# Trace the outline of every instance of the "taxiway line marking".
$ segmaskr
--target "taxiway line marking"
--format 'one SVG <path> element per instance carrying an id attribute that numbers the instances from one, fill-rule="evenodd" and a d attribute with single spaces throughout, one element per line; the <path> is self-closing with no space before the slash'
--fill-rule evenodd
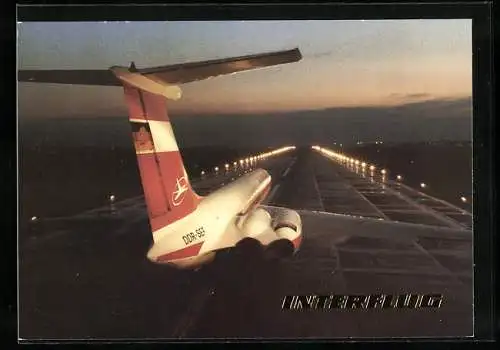
<path id="1" fill-rule="evenodd" d="M 468 212 L 468 211 L 461 208 L 446 201 L 432 196 L 412 188 L 404 184 L 400 183 L 395 183 L 392 181 L 390 181 L 389 184 L 392 187 L 396 185 L 398 185 L 402 187 L 407 189 L 410 192 L 414 192 L 419 194 L 420 196 L 425 197 L 440 203 L 447 207 L 456 211 L 457 211 L 463 215 L 467 215 L 472 216 L 472 213 Z"/>
<path id="2" fill-rule="evenodd" d="M 282 175 L 282 177 L 286 177 L 289 172 L 290 172 L 291 166 L 289 166 Z"/>

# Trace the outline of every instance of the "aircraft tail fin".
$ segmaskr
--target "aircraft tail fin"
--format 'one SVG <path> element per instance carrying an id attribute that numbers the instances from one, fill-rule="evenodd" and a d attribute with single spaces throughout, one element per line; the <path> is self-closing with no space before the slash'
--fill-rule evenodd
<path id="1" fill-rule="evenodd" d="M 154 241 L 158 240 L 158 233 L 161 229 L 193 212 L 196 208 L 200 198 L 192 189 L 173 131 L 167 112 L 165 97 L 130 85 L 124 82 L 123 86 L 132 130 L 132 135 L 146 203 Z"/>

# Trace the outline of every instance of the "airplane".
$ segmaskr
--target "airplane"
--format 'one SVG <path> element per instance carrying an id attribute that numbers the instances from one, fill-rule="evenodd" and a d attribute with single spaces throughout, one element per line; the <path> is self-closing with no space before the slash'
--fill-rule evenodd
<path id="1" fill-rule="evenodd" d="M 237 247 L 241 249 L 261 248 L 271 256 L 285 257 L 293 255 L 300 247 L 302 239 L 302 224 L 300 215 L 296 211 L 285 208 L 275 208 L 274 218 L 262 203 L 268 194 L 271 186 L 271 177 L 265 169 L 258 169 L 246 174 L 206 196 L 199 196 L 191 186 L 166 108 L 166 99 L 178 100 L 182 94 L 179 84 L 202 80 L 217 76 L 296 62 L 302 59 L 300 49 L 295 49 L 228 58 L 138 69 L 132 61 L 130 67 L 115 66 L 101 70 L 19 70 L 17 81 L 68 84 L 111 86 L 122 86 L 128 110 L 134 145 L 152 234 L 153 242 L 146 256 L 153 263 L 170 265 L 183 269 L 197 269 L 206 264 L 213 261 L 218 252 Z"/>

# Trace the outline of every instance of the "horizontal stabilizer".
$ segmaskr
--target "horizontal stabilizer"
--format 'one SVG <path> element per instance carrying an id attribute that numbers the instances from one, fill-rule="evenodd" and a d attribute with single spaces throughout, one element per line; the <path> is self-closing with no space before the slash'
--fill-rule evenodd
<path id="1" fill-rule="evenodd" d="M 290 50 L 219 59 L 139 69 L 135 72 L 162 83 L 175 84 L 180 84 L 203 80 L 208 78 L 255 69 L 295 62 L 299 61 L 302 57 L 299 48 Z M 18 73 L 18 81 L 23 82 L 33 82 L 67 84 L 113 86 L 121 86 L 122 84 L 108 68 L 104 70 L 20 70 Z"/>
<path id="2" fill-rule="evenodd" d="M 47 83 L 70 84 L 89 85 L 112 86 L 121 86 L 122 84 L 111 71 L 106 69 L 107 70 L 20 70 L 18 73 L 18 82 L 34 82 Z"/>

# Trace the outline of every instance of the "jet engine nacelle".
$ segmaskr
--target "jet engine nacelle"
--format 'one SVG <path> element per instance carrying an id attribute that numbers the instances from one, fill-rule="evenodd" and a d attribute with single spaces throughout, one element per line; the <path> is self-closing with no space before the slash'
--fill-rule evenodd
<path id="1" fill-rule="evenodd" d="M 292 210 L 285 209 L 280 212 L 276 217 L 273 223 L 273 228 L 279 238 L 285 238 L 293 241 L 297 236 L 301 234 L 302 228 L 301 218 L 298 213 Z"/>
<path id="2" fill-rule="evenodd" d="M 301 240 L 302 226 L 301 219 L 298 213 L 292 210 L 282 209 L 280 211 L 273 221 L 272 226 L 278 239 L 266 247 L 266 255 L 272 259 L 277 259 L 286 258 L 294 254 L 297 250 Z"/>

